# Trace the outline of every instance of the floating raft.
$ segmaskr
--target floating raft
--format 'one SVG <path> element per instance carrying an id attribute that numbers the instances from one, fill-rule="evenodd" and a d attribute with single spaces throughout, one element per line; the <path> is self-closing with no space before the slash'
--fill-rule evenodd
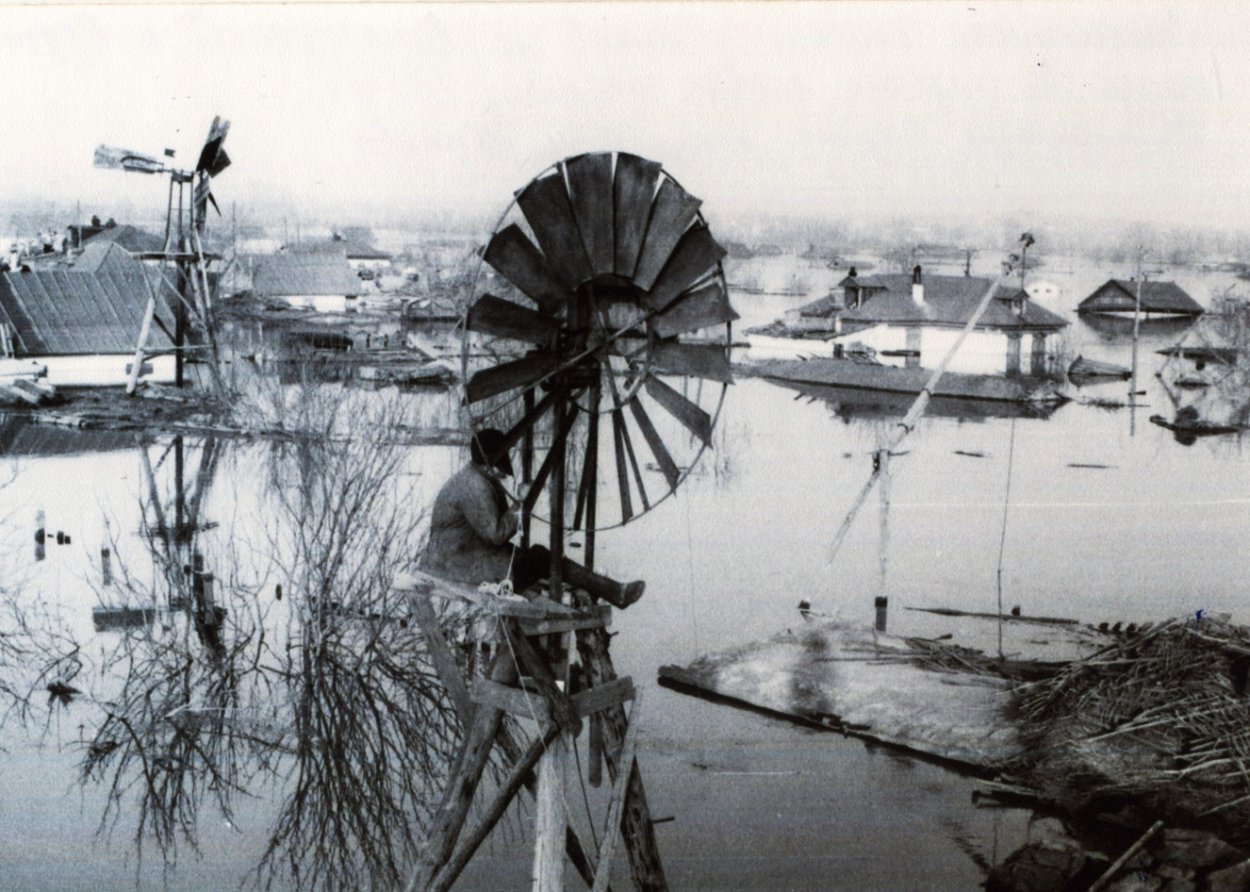
<path id="1" fill-rule="evenodd" d="M 1089 359 L 1083 356 L 1078 356 L 1070 365 L 1068 369 L 1068 376 L 1070 380 L 1076 381 L 1109 380 L 1128 380 L 1132 374 L 1131 369 L 1116 364 Z"/>
<path id="2" fill-rule="evenodd" d="M 932 377 L 932 370 L 920 368 L 907 368 L 849 359 L 816 358 L 804 361 L 774 361 L 761 364 L 756 370 L 759 375 L 780 380 L 918 395 Z M 1013 402 L 1060 403 L 1066 401 L 1050 382 L 1039 378 L 973 374 L 946 372 L 938 381 L 933 397 Z"/>
<path id="3" fill-rule="evenodd" d="M 809 624 L 745 646 L 700 657 L 687 667 L 665 666 L 659 670 L 659 684 L 686 693 L 768 713 L 809 726 L 818 726 L 893 746 L 963 771 L 986 775 L 1004 761 L 1020 756 L 1024 747 L 1010 719 L 1013 686 L 982 652 L 937 640 L 899 637 L 836 621 Z M 1027 658 L 1015 665 L 1053 672 L 1035 659 L 1052 655 L 1065 660 L 1091 652 L 1105 639 L 1089 630 L 1058 625 L 1044 630 L 1026 623 L 1006 623 L 1004 648 Z"/>

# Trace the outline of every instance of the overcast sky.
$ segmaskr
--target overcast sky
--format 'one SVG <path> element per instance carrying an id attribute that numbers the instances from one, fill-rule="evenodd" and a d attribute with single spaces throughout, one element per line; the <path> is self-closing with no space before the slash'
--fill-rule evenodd
<path id="1" fill-rule="evenodd" d="M 513 190 L 557 158 L 593 149 L 623 149 L 656 159 L 704 201 L 709 216 L 758 212 L 840 216 L 1067 216 L 1240 226 L 1249 203 L 1250 9 L 1235 3 L 965 3 L 402 4 L 0 7 L 0 198 L 42 196 L 91 204 L 121 197 L 162 204 L 160 181 L 91 169 L 92 149 L 100 141 L 155 153 L 170 145 L 190 164 L 215 112 L 233 120 L 227 147 L 235 162 L 216 189 L 224 202 L 286 201 L 297 207 L 465 208 L 473 214 L 502 206 Z"/>

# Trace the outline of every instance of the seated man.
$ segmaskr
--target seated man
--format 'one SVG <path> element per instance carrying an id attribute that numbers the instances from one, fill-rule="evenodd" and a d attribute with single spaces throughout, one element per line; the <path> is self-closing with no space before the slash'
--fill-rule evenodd
<path id="1" fill-rule="evenodd" d="M 511 579 L 515 591 L 519 592 L 549 576 L 551 559 L 549 549 L 536 544 L 523 548 L 508 544 L 519 528 L 517 506 L 509 506 L 509 498 L 498 476 L 511 476 L 512 470 L 501 431 L 489 429 L 477 433 L 470 442 L 470 462 L 444 483 L 434 502 L 428 546 L 419 564 L 422 570 L 449 580 L 473 584 Z M 618 583 L 566 558 L 561 565 L 562 580 L 622 609 L 638 600 L 643 594 L 645 582 Z M 497 456 L 492 467 L 490 457 Z"/>

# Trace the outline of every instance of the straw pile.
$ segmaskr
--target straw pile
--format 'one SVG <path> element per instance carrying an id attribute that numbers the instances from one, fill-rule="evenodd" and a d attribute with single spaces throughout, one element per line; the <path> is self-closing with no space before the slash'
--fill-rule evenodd
<path id="1" fill-rule="evenodd" d="M 1250 631 L 1221 617 L 1173 620 L 1129 636 L 1083 660 L 1072 662 L 1052 677 L 1018 686 L 1014 700 L 1016 722 L 1028 747 L 1025 754 L 1003 769 L 1072 811 L 1113 811 L 1130 804 L 1162 819 L 1209 825 L 1244 841 L 1250 833 L 1250 698 L 1247 694 L 1247 670 L 1250 666 Z"/>

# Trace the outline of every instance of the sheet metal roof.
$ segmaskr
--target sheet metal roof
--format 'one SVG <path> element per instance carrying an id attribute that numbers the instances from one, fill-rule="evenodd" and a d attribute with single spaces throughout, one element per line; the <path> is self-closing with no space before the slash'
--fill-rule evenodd
<path id="1" fill-rule="evenodd" d="M 252 291 L 259 297 L 319 296 L 353 296 L 363 293 L 363 286 L 357 274 L 347 263 L 345 254 L 327 255 L 317 253 L 272 255 L 264 260 L 255 271 Z"/>
<path id="2" fill-rule="evenodd" d="M 127 224 L 104 228 L 100 233 L 89 236 L 84 242 L 84 246 L 102 242 L 111 242 L 134 254 L 148 252 L 158 252 L 164 249 L 164 236 Z"/>
<path id="3" fill-rule="evenodd" d="M 845 321 L 924 325 L 965 325 L 992 282 L 986 278 L 936 275 L 924 275 L 924 305 L 917 305 L 912 298 L 912 280 L 910 274 L 882 274 L 858 279 L 860 286 L 880 290 L 870 291 L 861 307 L 847 310 L 842 316 Z M 976 326 L 981 329 L 1024 330 L 1056 330 L 1069 324 L 1063 318 L 1037 305 L 1022 290 L 1000 288 Z M 1016 299 L 1023 299 L 1023 312 L 1019 315 L 1011 308 Z"/>
<path id="4" fill-rule="evenodd" d="M 92 265 L 51 270 L 0 273 L 0 323 L 7 324 L 13 333 L 15 352 L 20 356 L 40 356 L 129 353 L 135 349 L 149 294 L 149 283 L 167 302 L 158 305 L 158 315 L 168 326 L 171 315 L 168 308 L 177 297 L 156 270 L 146 268 L 140 261 L 107 251 Z M 150 330 L 149 349 L 166 349 L 174 345 L 158 325 Z"/>

